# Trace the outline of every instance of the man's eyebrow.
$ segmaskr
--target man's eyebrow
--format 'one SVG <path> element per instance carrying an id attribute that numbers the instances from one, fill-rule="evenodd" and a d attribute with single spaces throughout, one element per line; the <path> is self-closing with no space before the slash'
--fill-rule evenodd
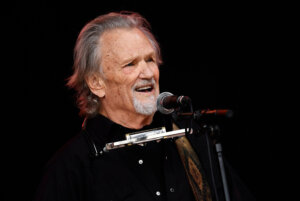
<path id="1" fill-rule="evenodd" d="M 123 65 L 127 64 L 137 59 L 137 56 L 131 56 L 127 58 L 125 58 L 122 62 L 121 60 L 120 64 Z"/>
<path id="2" fill-rule="evenodd" d="M 136 56 L 129 56 L 129 57 L 124 59 L 124 60 L 119 63 L 123 65 L 124 65 L 136 60 L 141 59 L 140 56 L 134 55 Z M 156 53 L 155 55 L 155 51 L 152 51 L 148 53 L 145 55 L 145 58 L 155 57 Z"/>
<path id="3" fill-rule="evenodd" d="M 146 58 L 153 57 L 154 56 L 155 58 L 156 54 L 155 51 L 152 51 L 146 55 Z"/>

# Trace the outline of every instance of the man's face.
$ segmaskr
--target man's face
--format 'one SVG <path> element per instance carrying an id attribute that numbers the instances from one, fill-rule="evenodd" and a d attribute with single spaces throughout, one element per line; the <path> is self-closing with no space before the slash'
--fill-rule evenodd
<path id="1" fill-rule="evenodd" d="M 156 110 L 156 100 L 159 93 L 159 73 L 155 51 L 147 37 L 138 29 L 115 29 L 106 32 L 100 37 L 101 49 L 101 64 L 104 76 L 105 94 L 104 98 L 102 100 L 102 110 L 118 113 L 118 112 L 135 113 L 146 115 L 152 115 Z"/>

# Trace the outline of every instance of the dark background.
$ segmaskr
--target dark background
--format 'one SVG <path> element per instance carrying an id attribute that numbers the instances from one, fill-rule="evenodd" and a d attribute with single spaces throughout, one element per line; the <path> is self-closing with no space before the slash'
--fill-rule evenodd
<path id="1" fill-rule="evenodd" d="M 8 200 L 31 200 L 40 181 L 43 167 L 53 154 L 70 138 L 79 132 L 82 121 L 74 102 L 74 91 L 65 88 L 66 80 L 72 73 L 73 49 L 77 37 L 82 27 L 96 16 L 112 11 L 128 10 L 138 12 L 151 22 L 153 32 L 161 46 L 164 63 L 161 67 L 161 77 L 160 82 L 161 90 L 192 97 L 194 109 L 220 109 L 225 108 L 234 110 L 234 117 L 230 119 L 222 119 L 218 120 L 222 133 L 222 143 L 225 156 L 258 200 L 294 200 L 295 188 L 286 178 L 294 180 L 294 164 L 286 159 L 293 159 L 290 141 L 294 141 L 290 134 L 280 130 L 281 126 L 288 127 L 283 121 L 291 117 L 281 113 L 292 106 L 282 101 L 286 99 L 295 84 L 294 74 L 289 68 L 298 65 L 290 65 L 289 61 L 295 54 L 289 47 L 292 41 L 290 37 L 295 28 L 291 22 L 294 13 L 287 10 L 292 7 L 271 3 L 255 3 L 251 2 L 218 4 L 194 3 L 187 1 L 163 2 L 122 1 L 109 1 L 111 2 L 93 1 L 66 3 L 50 1 L 23 2 L 13 1 L 2 8 L 2 47 L 4 51 L 2 66 L 2 78 L 3 84 L 2 97 L 4 108 L 9 111 L 4 114 L 2 149 L 4 170 L 2 175 Z"/>

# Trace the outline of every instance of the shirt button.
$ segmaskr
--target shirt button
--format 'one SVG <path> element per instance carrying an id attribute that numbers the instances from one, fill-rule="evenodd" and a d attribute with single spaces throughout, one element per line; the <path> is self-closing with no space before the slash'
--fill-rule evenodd
<path id="1" fill-rule="evenodd" d="M 170 192 L 174 192 L 176 190 L 174 188 L 170 188 Z"/>
<path id="2" fill-rule="evenodd" d="M 156 191 L 156 195 L 159 196 L 162 194 L 158 191 Z"/>
<path id="3" fill-rule="evenodd" d="M 143 160 L 141 159 L 137 162 L 141 165 L 143 164 Z"/>

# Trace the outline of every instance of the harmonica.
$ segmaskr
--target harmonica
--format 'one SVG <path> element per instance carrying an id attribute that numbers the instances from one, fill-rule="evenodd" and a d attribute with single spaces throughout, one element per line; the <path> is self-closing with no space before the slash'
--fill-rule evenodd
<path id="1" fill-rule="evenodd" d="M 139 132 L 129 133 L 125 135 L 125 140 L 107 143 L 103 149 L 106 153 L 110 150 L 116 149 L 128 146 L 139 144 L 139 145 L 143 145 L 147 142 L 154 141 L 158 141 L 164 139 L 177 137 L 184 136 L 185 134 L 185 129 L 181 129 L 167 132 L 165 127 L 160 127 L 162 128 L 157 128 L 149 130 L 141 131 Z"/>

